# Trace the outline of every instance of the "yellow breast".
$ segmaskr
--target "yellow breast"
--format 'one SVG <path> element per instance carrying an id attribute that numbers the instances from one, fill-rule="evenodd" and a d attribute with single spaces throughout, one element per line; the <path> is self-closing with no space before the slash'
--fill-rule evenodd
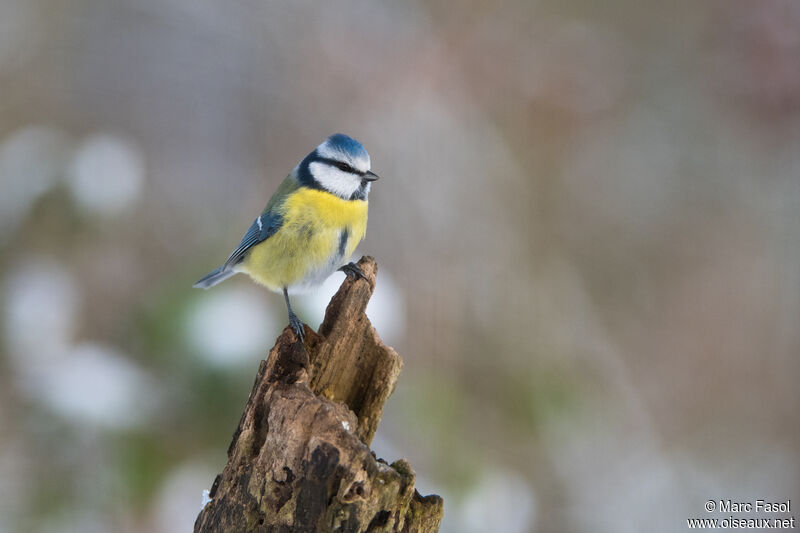
<path id="1" fill-rule="evenodd" d="M 284 287 L 312 285 L 324 280 L 350 256 L 366 233 L 368 202 L 363 200 L 344 200 L 327 192 L 305 188 L 301 188 L 287 198 L 278 211 L 283 216 L 283 225 L 274 235 L 254 247 L 238 268 L 271 290 L 280 291 Z"/>

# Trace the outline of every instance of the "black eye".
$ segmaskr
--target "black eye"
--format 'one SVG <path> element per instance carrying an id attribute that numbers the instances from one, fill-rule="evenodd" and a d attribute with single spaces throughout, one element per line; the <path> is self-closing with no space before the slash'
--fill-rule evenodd
<path id="1" fill-rule="evenodd" d="M 336 165 L 340 170 L 347 172 L 351 172 L 354 170 L 351 166 L 346 163 L 342 162 L 337 162 Z"/>

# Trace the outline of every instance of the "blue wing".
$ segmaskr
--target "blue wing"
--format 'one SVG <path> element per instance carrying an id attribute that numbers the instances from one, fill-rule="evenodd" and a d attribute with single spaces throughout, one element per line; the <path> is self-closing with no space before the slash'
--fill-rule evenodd
<path id="1" fill-rule="evenodd" d="M 240 262 L 251 248 L 275 234 L 282 225 L 283 219 L 280 214 L 266 212 L 257 217 L 245 234 L 237 248 L 233 251 L 225 263 L 225 266 L 235 265 Z"/>

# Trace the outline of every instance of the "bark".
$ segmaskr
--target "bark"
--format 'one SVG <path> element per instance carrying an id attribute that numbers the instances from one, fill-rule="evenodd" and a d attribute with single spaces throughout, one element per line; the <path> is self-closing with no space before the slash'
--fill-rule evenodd
<path id="1" fill-rule="evenodd" d="M 370 256 L 358 262 L 367 279 L 347 278 L 331 301 L 318 333 L 305 326 L 305 343 L 300 342 L 290 327 L 285 329 L 270 352 L 267 361 L 262 361 L 251 393 L 228 451 L 228 462 L 210 490 L 211 500 L 202 510 L 195 524 L 195 532 L 437 532 L 443 513 L 443 500 L 435 495 L 423 497 L 414 489 L 415 473 L 404 459 L 390 465 L 370 452 L 369 445 L 380 421 L 383 405 L 394 389 L 403 362 L 393 349 L 383 344 L 364 312 L 375 285 L 377 265 Z"/>

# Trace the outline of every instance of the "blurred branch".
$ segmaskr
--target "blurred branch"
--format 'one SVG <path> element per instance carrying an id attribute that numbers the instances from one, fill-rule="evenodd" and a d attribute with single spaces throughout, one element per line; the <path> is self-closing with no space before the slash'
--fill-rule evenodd
<path id="1" fill-rule="evenodd" d="M 358 262 L 367 279 L 347 278 L 331 301 L 317 335 L 306 326 L 305 347 L 287 326 L 260 367 L 250 396 L 228 451 L 228 462 L 212 486 L 209 503 L 202 510 L 195 524 L 195 532 L 367 532 L 437 532 L 443 513 L 443 500 L 435 495 L 423 497 L 414 489 L 415 473 L 404 459 L 390 465 L 375 456 L 368 448 L 381 417 L 383 404 L 394 389 L 402 363 L 396 351 L 382 343 L 364 312 L 375 285 L 377 266 L 372 257 L 364 257 Z"/>

